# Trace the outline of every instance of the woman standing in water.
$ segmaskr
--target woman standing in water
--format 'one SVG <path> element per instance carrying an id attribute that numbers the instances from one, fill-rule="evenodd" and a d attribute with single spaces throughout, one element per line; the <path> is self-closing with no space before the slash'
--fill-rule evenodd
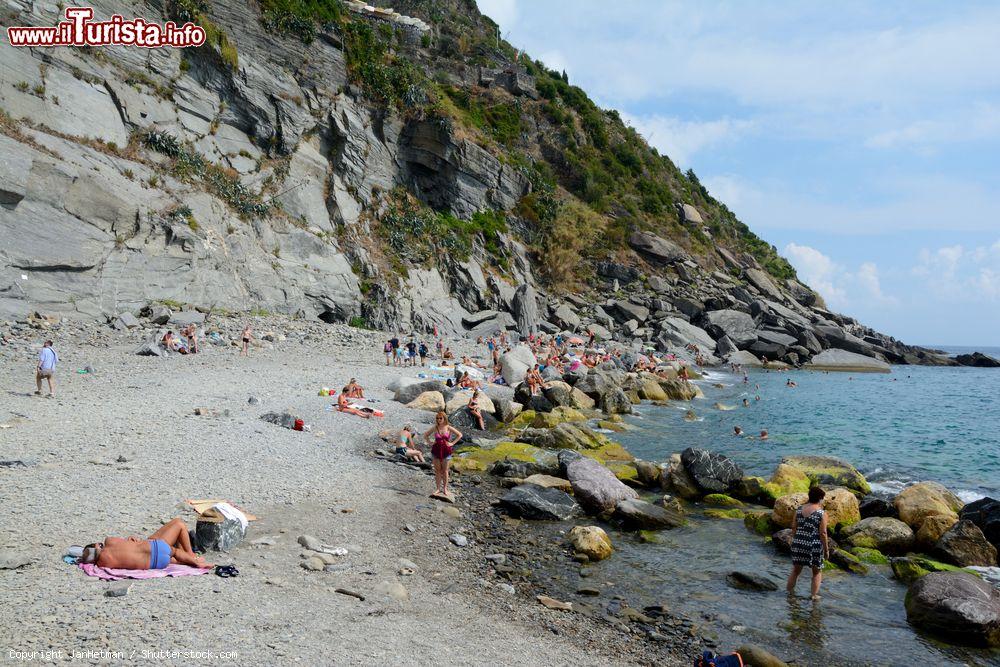
<path id="1" fill-rule="evenodd" d="M 786 586 L 788 592 L 793 593 L 797 580 L 804 566 L 808 566 L 812 569 L 811 588 L 811 598 L 818 601 L 824 560 L 829 557 L 829 547 L 827 533 L 827 517 L 821 503 L 826 494 L 822 488 L 813 485 L 808 491 L 808 502 L 797 509 L 792 526 L 792 555 L 793 567 Z"/>

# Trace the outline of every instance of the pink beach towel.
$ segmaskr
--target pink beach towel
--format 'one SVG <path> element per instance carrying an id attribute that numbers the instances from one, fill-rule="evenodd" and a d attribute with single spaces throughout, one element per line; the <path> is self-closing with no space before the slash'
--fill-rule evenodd
<path id="1" fill-rule="evenodd" d="M 177 564 L 170 564 L 165 569 L 141 570 L 107 568 L 85 563 L 81 563 L 77 566 L 89 576 L 96 577 L 102 580 L 116 581 L 124 579 L 148 579 L 166 577 L 190 576 L 206 574 L 212 571 L 212 568 L 198 568 Z"/>

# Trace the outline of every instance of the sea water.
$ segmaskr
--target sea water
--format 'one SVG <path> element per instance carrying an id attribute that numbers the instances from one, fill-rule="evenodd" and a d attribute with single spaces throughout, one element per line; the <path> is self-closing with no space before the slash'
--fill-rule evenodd
<path id="1" fill-rule="evenodd" d="M 641 414 L 627 418 L 634 430 L 614 436 L 639 458 L 658 462 L 689 446 L 720 452 L 737 462 L 746 473 L 768 477 L 783 456 L 794 454 L 831 455 L 850 461 L 866 475 L 876 493 L 891 494 L 913 481 L 932 480 L 945 484 L 967 502 L 986 495 L 1000 498 L 1000 369 L 895 366 L 890 374 L 749 371 L 746 383 L 741 374 L 710 370 L 701 385 L 706 397 L 686 404 L 636 406 Z M 918 633 L 907 624 L 903 601 L 907 587 L 894 579 L 888 566 L 871 566 L 867 577 L 836 571 L 826 575 L 819 603 L 808 599 L 808 573 L 800 578 L 797 597 L 787 598 L 783 589 L 791 561 L 737 521 L 705 518 L 700 507 L 693 507 L 688 527 L 659 533 L 659 543 L 641 543 L 633 534 L 611 531 L 617 554 L 594 567 L 590 577 L 575 583 L 607 581 L 608 595 L 621 594 L 634 606 L 661 603 L 702 622 L 705 629 L 718 633 L 719 649 L 754 640 L 801 664 L 1000 665 L 1000 652 L 950 646 Z M 726 586 L 725 575 L 736 569 L 766 575 L 780 585 L 779 593 L 740 592 Z M 733 436 L 734 425 L 752 436 L 767 428 L 770 439 Z M 697 421 L 684 420 L 689 407 L 697 414 Z M 716 402 L 735 409 L 719 410 Z"/>

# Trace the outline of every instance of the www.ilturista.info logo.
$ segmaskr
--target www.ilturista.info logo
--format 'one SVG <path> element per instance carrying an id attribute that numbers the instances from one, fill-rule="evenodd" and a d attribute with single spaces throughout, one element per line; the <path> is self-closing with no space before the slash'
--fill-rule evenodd
<path id="1" fill-rule="evenodd" d="M 145 48 L 201 46 L 206 41 L 206 31 L 190 21 L 179 27 L 172 21 L 162 24 L 147 21 L 141 18 L 127 19 L 120 15 L 113 15 L 108 21 L 92 21 L 94 10 L 89 7 L 67 7 L 65 11 L 66 20 L 60 22 L 55 26 L 36 27 L 32 26 L 7 27 L 8 42 L 13 46 L 34 47 L 65 46 L 136 46 Z"/>

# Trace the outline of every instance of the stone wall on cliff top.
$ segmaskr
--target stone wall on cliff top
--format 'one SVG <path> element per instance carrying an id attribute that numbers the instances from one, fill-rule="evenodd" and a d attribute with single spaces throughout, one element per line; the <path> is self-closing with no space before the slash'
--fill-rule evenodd
<path id="1" fill-rule="evenodd" d="M 211 17 L 238 47 L 238 65 L 230 66 L 215 49 L 65 48 L 37 49 L 3 48 L 0 105 L 5 112 L 0 143 L 0 319 L 19 319 L 36 310 L 84 318 L 112 317 L 160 300 L 237 311 L 264 310 L 338 322 L 358 317 L 375 327 L 463 332 L 472 320 L 482 333 L 504 324 L 524 330 L 590 329 L 621 341 L 675 350 L 692 337 L 707 343 L 726 337 L 726 327 L 712 325 L 715 310 L 736 310 L 745 321 L 739 347 L 800 363 L 829 346 L 895 361 L 921 362 L 932 358 L 821 308 L 815 293 L 798 282 L 773 280 L 752 257 L 719 247 L 705 256 L 691 256 L 665 238 L 643 231 L 629 265 L 602 262 L 587 294 L 559 298 L 546 292 L 516 223 L 499 240 L 508 263 L 505 276 L 491 270 L 480 246 L 466 260 L 450 255 L 388 276 L 372 221 L 385 209 L 384 193 L 404 190 L 427 206 L 467 219 L 482 210 L 512 211 L 531 188 L 528 177 L 452 125 L 372 106 L 349 80 L 343 47 L 335 33 L 322 32 L 309 44 L 273 34 L 248 2 L 211 2 Z M 220 192 L 162 168 L 166 158 L 137 139 L 150 131 L 174 137 L 203 159 L 232 176 L 254 201 L 279 205 L 263 216 L 240 215 Z M 53 25 L 57 6 L 15 1 L 12 24 Z M 160 19 L 161 3 L 139 3 L 125 13 Z M 446 76 L 478 80 L 478 68 L 458 64 Z M 99 19 L 120 11 L 119 3 L 102 0 L 94 4 Z M 720 357 L 730 350 L 731 340 L 719 343 Z M 496 310 L 490 318 L 473 314 Z"/>

